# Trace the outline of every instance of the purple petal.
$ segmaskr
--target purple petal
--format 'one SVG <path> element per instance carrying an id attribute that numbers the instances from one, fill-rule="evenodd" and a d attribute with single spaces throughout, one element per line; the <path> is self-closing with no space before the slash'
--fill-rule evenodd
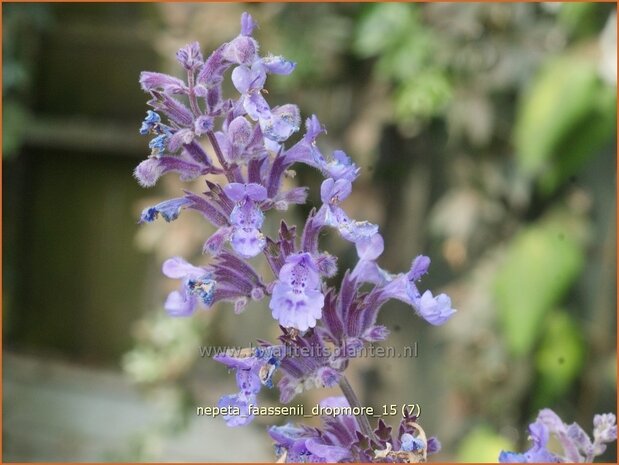
<path id="1" fill-rule="evenodd" d="M 306 120 L 306 132 L 304 138 L 305 141 L 312 144 L 321 133 L 326 133 L 326 129 L 322 126 L 316 115 L 312 115 L 311 117 Z"/>
<path id="2" fill-rule="evenodd" d="M 356 247 L 357 253 L 360 259 L 365 260 L 375 260 L 383 253 L 384 249 L 384 241 L 382 237 L 379 233 L 377 233 L 369 237 L 362 237 L 355 243 Z"/>
<path id="3" fill-rule="evenodd" d="M 264 214 L 249 197 L 245 197 L 244 201 L 237 204 L 234 208 L 230 216 L 230 221 L 232 225 L 238 228 L 249 228 L 258 229 L 262 226 L 264 219 Z"/>
<path id="4" fill-rule="evenodd" d="M 249 415 L 248 405 L 257 403 L 254 395 L 248 398 L 241 394 L 234 394 L 232 395 L 228 395 L 221 397 L 218 403 L 218 407 L 221 408 L 238 409 L 240 415 L 223 415 L 224 420 L 229 427 L 243 426 L 249 424 L 254 419 L 253 415 Z"/>
<path id="5" fill-rule="evenodd" d="M 457 310 L 451 308 L 451 300 L 447 295 L 441 294 L 435 297 L 432 294 L 428 289 L 421 297 L 417 304 L 417 311 L 421 317 L 433 325 L 440 325 L 446 322 Z"/>
<path id="6" fill-rule="evenodd" d="M 300 120 L 300 115 L 299 108 L 295 105 L 291 104 L 287 104 L 274 108 L 268 118 L 260 117 L 260 126 L 264 136 L 269 139 L 276 142 L 284 142 L 295 132 L 299 130 Z"/>
<path id="7" fill-rule="evenodd" d="M 224 191 L 229 198 L 234 202 L 240 202 L 245 198 L 246 194 L 246 189 L 245 184 L 241 183 L 230 183 L 224 186 Z"/>
<path id="8" fill-rule="evenodd" d="M 223 51 L 224 58 L 229 61 L 236 64 L 249 66 L 256 61 L 258 57 L 257 53 L 258 49 L 258 44 L 253 38 L 246 36 L 240 35 L 227 44 Z"/>
<path id="9" fill-rule="evenodd" d="M 246 196 L 252 200 L 258 202 L 265 200 L 267 197 L 267 192 L 265 187 L 259 184 L 255 183 L 247 183 L 245 187 Z"/>
<path id="10" fill-rule="evenodd" d="M 297 64 L 280 56 L 274 56 L 270 55 L 261 59 L 262 63 L 267 72 L 275 74 L 286 75 L 292 73 Z"/>
<path id="11" fill-rule="evenodd" d="M 170 316 L 182 317 L 191 315 L 195 310 L 197 303 L 196 297 L 188 293 L 182 293 L 178 291 L 173 291 L 168 296 L 165 302 L 164 307 L 167 312 Z"/>
<path id="12" fill-rule="evenodd" d="M 231 238 L 231 244 L 235 251 L 244 258 L 249 258 L 254 257 L 260 254 L 266 245 L 266 239 L 259 229 L 253 228 L 234 228 Z"/>
<path id="13" fill-rule="evenodd" d="M 308 451 L 317 457 L 324 459 L 325 462 L 330 463 L 336 463 L 348 458 L 353 457 L 349 449 L 343 447 L 332 445 L 323 444 L 318 438 L 311 438 L 306 440 L 305 445 Z"/>
<path id="14" fill-rule="evenodd" d="M 244 107 L 250 117 L 255 121 L 270 118 L 270 108 L 268 104 L 260 92 L 253 92 L 245 97 L 244 102 Z"/>
<path id="15" fill-rule="evenodd" d="M 163 263 L 162 270 L 163 274 L 168 277 L 174 279 L 182 279 L 188 277 L 196 278 L 204 275 L 207 271 L 202 268 L 192 265 L 182 258 L 180 257 L 174 257 L 167 260 Z"/>
<path id="16" fill-rule="evenodd" d="M 336 180 L 332 178 L 328 178 L 321 184 L 321 199 L 323 203 L 337 205 L 350 195 L 352 188 L 350 181 L 343 179 Z"/>
<path id="17" fill-rule="evenodd" d="M 418 281 L 421 277 L 427 273 L 431 262 L 430 258 L 426 256 L 420 255 L 414 259 L 412 263 L 411 268 L 408 274 L 408 279 L 414 281 Z"/>
<path id="18" fill-rule="evenodd" d="M 252 35 L 253 30 L 257 27 L 257 24 L 249 13 L 243 12 L 241 16 L 241 35 L 248 36 Z"/>
<path id="19" fill-rule="evenodd" d="M 324 171 L 331 177 L 338 179 L 344 178 L 351 182 L 358 176 L 360 170 L 344 152 L 340 150 L 333 151 L 332 162 L 327 163 L 324 167 Z"/>
<path id="20" fill-rule="evenodd" d="M 246 66 L 237 66 L 233 71 L 231 77 L 233 83 L 238 92 L 242 94 L 246 94 L 249 90 L 252 82 L 252 74 L 250 68 Z"/>

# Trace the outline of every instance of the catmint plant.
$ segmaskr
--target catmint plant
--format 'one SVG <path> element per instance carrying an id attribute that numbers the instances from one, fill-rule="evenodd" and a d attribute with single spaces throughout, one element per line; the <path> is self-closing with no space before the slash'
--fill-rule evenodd
<path id="1" fill-rule="evenodd" d="M 340 149 L 327 156 L 319 149 L 318 138 L 326 131 L 315 114 L 306 118 L 301 136 L 301 112 L 295 104 L 271 106 L 264 97 L 266 80 L 270 74 L 289 75 L 296 64 L 280 56 L 260 56 L 258 42 L 251 36 L 256 25 L 249 13 L 242 14 L 240 34 L 204 59 L 198 42 L 181 48 L 175 57 L 186 72 L 186 80 L 155 72 L 143 72 L 140 77 L 141 88 L 151 96 L 149 109 L 139 132 L 150 137 L 150 156 L 136 167 L 134 174 L 141 186 L 152 187 L 163 174 L 175 172 L 183 182 L 205 177 L 205 192 L 184 191 L 183 195 L 144 209 L 139 222 L 151 223 L 160 216 L 167 222 L 174 221 L 183 210 L 195 210 L 217 229 L 204 243 L 203 251 L 209 258 L 207 265 L 192 264 L 178 256 L 163 262 L 163 274 L 179 281 L 179 288 L 169 294 L 163 307 L 173 317 L 185 317 L 222 301 L 229 301 L 240 314 L 250 302 L 267 299 L 272 318 L 282 331 L 277 342 L 271 343 L 257 337 L 255 345 L 243 351 L 230 351 L 213 357 L 235 374 L 237 391 L 222 397 L 217 405 L 235 413 L 222 416 L 228 426 L 248 425 L 253 419 L 251 406 L 258 406 L 261 389 L 278 387 L 281 403 L 288 403 L 299 393 L 312 388 L 340 386 L 344 396 L 325 398 L 320 405 L 327 408 L 361 407 L 344 373 L 351 360 L 358 356 L 365 344 L 386 339 L 390 331 L 376 321 L 381 307 L 391 299 L 401 300 L 431 325 L 442 325 L 456 313 L 448 296 L 423 289 L 420 282 L 429 269 L 431 260 L 422 254 L 413 259 L 409 271 L 394 274 L 381 268 L 376 262 L 385 248 L 378 226 L 367 221 L 350 218 L 341 205 L 350 194 L 360 168 Z M 421 462 L 441 448 L 438 439 L 427 436 L 413 413 L 406 410 L 396 430 L 380 420 L 373 426 L 365 415 L 325 416 L 321 428 L 289 424 L 269 427 L 268 432 L 274 443 L 278 460 L 289 462 Z M 310 165 L 325 177 L 320 188 L 321 206 L 312 209 L 301 227 L 281 222 L 276 238 L 268 236 L 263 229 L 265 216 L 306 202 L 308 187 L 284 188 L 283 178 L 294 164 Z M 339 285 L 327 285 L 327 279 L 337 276 L 338 258 L 321 249 L 318 237 L 325 228 L 331 228 L 356 248 L 358 260 L 353 268 L 345 271 Z M 590 459 L 611 434 L 606 428 L 593 443 L 584 456 Z M 272 273 L 262 276 L 251 263 L 259 256 L 265 257 Z M 229 77 L 236 92 L 231 98 L 224 95 L 222 83 Z M 528 455 L 505 453 L 500 457 L 517 460 Z M 536 438 L 535 447 L 543 443 L 544 437 Z M 598 421 L 610 424 L 610 417 Z"/>
<path id="2" fill-rule="evenodd" d="M 593 462 L 594 458 L 604 453 L 608 443 L 616 441 L 617 435 L 616 416 L 612 413 L 594 416 L 593 423 L 593 441 L 582 428 L 575 422 L 569 425 L 565 424 L 551 409 L 542 409 L 539 413 L 535 422 L 529 425 L 529 438 L 532 443 L 531 448 L 524 453 L 500 452 L 499 461 L 503 463 L 542 463 L 565 462 L 575 463 L 586 462 Z M 552 435 L 559 445 L 558 450 L 549 450 L 548 444 Z"/>

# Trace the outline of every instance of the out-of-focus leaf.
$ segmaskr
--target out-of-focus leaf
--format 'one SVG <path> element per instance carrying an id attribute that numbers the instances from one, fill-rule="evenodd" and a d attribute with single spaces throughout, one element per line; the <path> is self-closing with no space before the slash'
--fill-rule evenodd
<path id="1" fill-rule="evenodd" d="M 591 110 L 572 130 L 567 132 L 559 143 L 556 151 L 558 155 L 550 166 L 543 173 L 539 180 L 539 186 L 542 193 L 549 195 L 566 180 L 577 172 L 581 165 L 605 143 L 611 141 L 616 127 L 617 116 L 616 99 L 616 87 L 605 85 L 600 81 L 598 81 L 594 98 L 591 103 Z"/>
<path id="2" fill-rule="evenodd" d="M 360 20 L 353 48 L 358 55 L 364 57 L 370 57 L 378 54 L 393 46 L 397 46 L 400 40 L 413 32 L 412 28 L 417 22 L 415 17 L 414 6 L 404 3 L 386 3 L 382 4 L 376 4 L 371 7 Z"/>
<path id="3" fill-rule="evenodd" d="M 585 348 L 584 346 L 582 330 L 573 320 L 570 315 L 562 311 L 557 311 L 549 315 L 544 333 L 541 339 L 541 343 L 535 356 L 535 363 L 539 376 L 539 387 L 536 393 L 536 402 L 537 406 L 547 405 L 552 399 L 565 393 L 579 373 L 583 365 Z"/>
<path id="4" fill-rule="evenodd" d="M 559 143 L 574 127 L 580 121 L 590 113 L 596 104 L 595 97 L 599 82 L 595 63 L 580 57 L 565 56 L 548 64 L 538 75 L 521 103 L 517 113 L 515 131 L 515 144 L 518 165 L 525 175 L 537 175 L 551 164 L 551 157 L 562 155 L 556 151 Z"/>
<path id="5" fill-rule="evenodd" d="M 420 33 L 410 35 L 398 44 L 381 54 L 376 66 L 377 71 L 381 75 L 395 80 L 398 82 L 409 82 L 416 79 L 417 75 L 431 65 L 429 59 L 433 45 L 432 38 L 429 34 Z"/>
<path id="6" fill-rule="evenodd" d="M 451 87 L 444 74 L 437 70 L 435 71 L 425 71 L 412 78 L 399 89 L 396 96 L 396 112 L 399 117 L 406 120 L 412 116 L 430 116 L 435 114 L 445 106 L 451 97 L 452 93 Z"/>
<path id="7" fill-rule="evenodd" d="M 567 2 L 561 4 L 558 16 L 559 23 L 563 25 L 573 36 L 583 37 L 595 33 L 600 27 L 600 9 L 598 5 L 594 3 L 584 2 Z"/>
<path id="8" fill-rule="evenodd" d="M 558 217 L 537 225 L 530 226 L 517 235 L 509 246 L 505 260 L 496 276 L 495 297 L 501 326 L 509 351 L 516 356 L 524 356 L 530 352 L 542 329 L 541 325 L 547 312 L 558 302 L 580 272 L 583 262 L 583 252 L 582 247 L 569 222 Z"/>
<path id="9" fill-rule="evenodd" d="M 481 425 L 477 427 L 467 434 L 459 444 L 456 462 L 497 463 L 499 455 L 502 450 L 514 450 L 513 444 L 507 439 L 493 431 L 490 427 Z"/>

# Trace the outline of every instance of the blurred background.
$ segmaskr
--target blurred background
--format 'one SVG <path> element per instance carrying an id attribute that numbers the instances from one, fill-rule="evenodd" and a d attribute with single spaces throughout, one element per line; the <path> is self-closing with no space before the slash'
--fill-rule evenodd
<path id="1" fill-rule="evenodd" d="M 363 170 L 345 207 L 351 216 L 379 223 L 387 244 L 380 265 L 394 272 L 404 271 L 419 252 L 432 256 L 432 270 L 422 285 L 449 293 L 459 313 L 442 328 L 431 327 L 398 302 L 384 307 L 379 320 L 393 331 L 386 344 L 401 347 L 418 343 L 418 358 L 355 360 L 348 375 L 364 405 L 420 403 L 423 428 L 443 442 L 440 461 L 496 461 L 500 450 L 526 448 L 526 426 L 543 406 L 554 408 L 566 422 L 578 421 L 590 433 L 593 413 L 616 412 L 616 26 L 614 4 L 575 3 L 509 4 L 6 4 L 3 11 L 3 461 L 271 461 L 274 455 L 264 426 L 298 418 L 259 418 L 246 428 L 228 429 L 222 420 L 195 416 L 195 406 L 215 405 L 219 396 L 236 391 L 234 376 L 213 360 L 200 358 L 199 345 L 247 345 L 257 338 L 275 340 L 277 328 L 263 304 L 236 316 L 226 304 L 188 319 L 169 319 L 161 307 L 166 294 L 177 285 L 160 276 L 162 260 L 176 254 L 201 264 L 201 245 L 211 230 L 198 216 L 187 213 L 171 224 L 136 225 L 142 208 L 178 194 L 183 185 L 169 176 L 155 188 L 144 191 L 132 177 L 132 169 L 148 155 L 147 140 L 137 134 L 148 100 L 137 84 L 141 69 L 181 74 L 173 53 L 188 41 L 200 40 L 205 54 L 238 34 L 240 13 L 247 9 L 261 25 L 256 34 L 264 53 L 282 54 L 298 63 L 291 77 L 271 77 L 267 83 L 271 104 L 297 102 L 304 117 L 316 112 L 329 131 L 319 144 L 324 152 L 342 147 Z M 290 221 L 301 221 L 318 198 L 319 175 L 299 166 L 294 183 L 313 186 L 308 205 L 285 214 Z M 341 268 L 353 264 L 355 251 L 334 235 L 324 238 L 324 247 L 339 255 Z M 308 406 L 337 391 L 313 390 L 300 397 Z M 278 405 L 276 391 L 261 392 L 261 405 Z M 603 458 L 612 463 L 617 455 L 613 445 Z M 267 229 L 279 223 L 273 211 Z"/>

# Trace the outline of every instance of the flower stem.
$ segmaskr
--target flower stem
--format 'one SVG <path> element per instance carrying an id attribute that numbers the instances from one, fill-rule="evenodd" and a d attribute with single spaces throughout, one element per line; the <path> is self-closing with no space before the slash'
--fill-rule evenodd
<path id="1" fill-rule="evenodd" d="M 358 408 L 362 412 L 364 411 L 352 387 L 346 377 L 342 375 L 339 382 L 339 385 L 344 395 L 353 409 Z M 359 413 L 356 417 L 362 432 L 365 435 L 371 440 L 378 442 L 376 437 L 371 427 L 368 419 L 365 413 Z"/>
<path id="2" fill-rule="evenodd" d="M 229 182 L 234 182 L 234 177 L 226 160 L 214 134 L 213 131 L 208 131 L 207 134 L 209 140 L 214 150 L 218 160 L 222 167 Z"/>

